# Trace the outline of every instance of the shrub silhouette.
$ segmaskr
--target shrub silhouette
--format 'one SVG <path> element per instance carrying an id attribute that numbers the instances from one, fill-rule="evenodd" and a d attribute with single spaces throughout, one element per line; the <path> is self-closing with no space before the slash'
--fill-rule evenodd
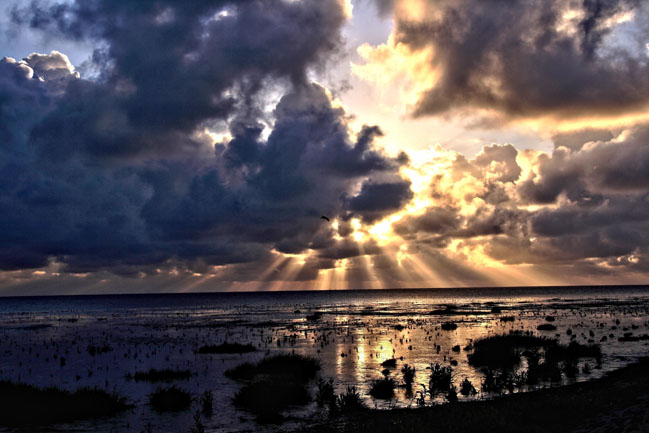
<path id="1" fill-rule="evenodd" d="M 244 363 L 225 372 L 226 377 L 236 380 L 252 380 L 256 377 L 262 375 L 268 375 L 282 378 L 286 380 L 304 382 L 315 377 L 316 373 L 320 370 L 320 364 L 318 360 L 312 357 L 294 354 L 280 354 L 264 358 L 256 364 L 248 363 Z"/>
<path id="2" fill-rule="evenodd" d="M 365 404 L 363 403 L 362 399 L 355 386 L 352 386 L 347 388 L 346 392 L 337 396 L 336 403 L 337 401 L 337 408 L 342 412 L 351 412 L 361 410 L 366 408 Z"/>
<path id="3" fill-rule="evenodd" d="M 180 411 L 188 408 L 191 403 L 191 398 L 190 393 L 175 386 L 163 388 L 157 388 L 154 392 L 149 395 L 149 404 L 152 406 L 154 410 L 161 412 L 167 412 Z"/>
<path id="4" fill-rule="evenodd" d="M 406 364 L 402 367 L 401 371 L 403 375 L 404 381 L 406 388 L 410 389 L 414 380 L 416 369 L 414 366 L 410 366 Z"/>
<path id="5" fill-rule="evenodd" d="M 446 367 L 442 366 L 437 363 L 435 365 L 431 365 L 431 374 L 429 380 L 429 391 L 432 395 L 439 392 L 446 392 L 450 389 L 451 385 L 452 375 L 452 367 Z"/>
<path id="6" fill-rule="evenodd" d="M 96 388 L 84 388 L 71 392 L 51 387 L 44 389 L 21 383 L 16 383 L 8 381 L 0 381 L 0 424 L 17 426 L 22 425 L 43 424 L 103 417 L 113 415 L 130 407 L 124 398 Z"/>
<path id="7" fill-rule="evenodd" d="M 282 420 L 281 412 L 293 405 L 303 405 L 312 400 L 305 385 L 309 380 L 313 379 L 320 368 L 319 360 L 311 357 L 294 354 L 280 354 L 265 358 L 256 363 L 244 363 L 225 372 L 226 376 L 235 380 L 249 382 L 234 395 L 234 404 L 255 414 L 258 422 L 267 423 L 276 423 Z"/>
<path id="8" fill-rule="evenodd" d="M 332 378 L 327 381 L 320 379 L 317 382 L 318 390 L 316 396 L 316 401 L 319 406 L 327 405 L 327 406 L 331 407 L 335 406 L 336 402 L 336 397 L 333 382 Z"/>
<path id="9" fill-rule="evenodd" d="M 394 396 L 394 392 L 395 384 L 394 380 L 390 378 L 384 378 L 375 381 L 372 383 L 369 394 L 373 397 L 379 399 L 390 399 Z"/>

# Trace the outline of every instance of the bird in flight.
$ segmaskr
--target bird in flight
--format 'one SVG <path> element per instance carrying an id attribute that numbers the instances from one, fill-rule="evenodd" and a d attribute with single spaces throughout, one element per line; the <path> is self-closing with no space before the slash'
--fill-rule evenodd
<path id="1" fill-rule="evenodd" d="M 327 217 L 323 215 L 322 217 L 321 215 L 321 219 L 323 219 L 327 221 L 329 221 L 331 220 Z"/>

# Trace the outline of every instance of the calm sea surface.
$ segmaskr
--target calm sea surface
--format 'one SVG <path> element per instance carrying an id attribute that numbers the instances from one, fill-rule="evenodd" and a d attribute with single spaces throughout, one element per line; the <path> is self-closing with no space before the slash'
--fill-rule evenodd
<path id="1" fill-rule="evenodd" d="M 437 289 L 363 291 L 246 293 L 0 298 L 0 378 L 42 386 L 52 385 L 72 390 L 85 386 L 95 386 L 125 395 L 136 407 L 111 419 L 47 427 L 39 431 L 110 432 L 141 432 L 148 423 L 154 432 L 188 432 L 198 401 L 189 411 L 167 414 L 155 413 L 148 405 L 147 396 L 159 385 L 128 380 L 127 375 L 152 368 L 190 369 L 192 377 L 175 383 L 197 397 L 208 389 L 214 393 L 214 414 L 204 421 L 208 431 L 281 431 L 288 428 L 299 429 L 325 414 L 314 403 L 289 411 L 290 422 L 277 426 L 259 426 L 252 415 L 233 406 L 232 397 L 242 385 L 225 377 L 222 372 L 243 362 L 257 360 L 269 354 L 294 352 L 319 358 L 322 366 L 320 377 L 333 379 L 338 392 L 355 385 L 368 405 L 380 408 L 412 406 L 418 390 L 428 383 L 431 363 L 452 366 L 454 384 L 468 378 L 479 391 L 485 372 L 468 365 L 466 345 L 486 336 L 522 331 L 557 339 L 564 343 L 601 344 L 603 355 L 600 365 L 591 359 L 580 359 L 578 375 L 537 386 L 552 386 L 595 378 L 649 354 L 649 317 L 649 287 L 632 287 Z M 394 357 L 398 363 L 391 376 L 400 383 L 403 363 L 417 368 L 413 395 L 398 387 L 393 400 L 377 400 L 368 395 L 372 381 L 383 377 L 381 362 Z M 194 353 L 199 346 L 225 342 L 252 343 L 258 350 L 247 354 L 202 355 Z M 550 317 L 555 330 L 540 331 L 536 328 Z M 110 347 L 108 352 L 92 355 L 87 347 Z M 427 397 L 426 404 L 443 404 L 443 397 Z M 443 331 L 441 323 L 454 322 L 458 329 Z M 470 398 L 490 398 L 489 393 L 479 393 Z M 523 385 L 514 392 L 525 392 L 531 388 Z M 317 312 L 316 320 L 306 319 Z"/>

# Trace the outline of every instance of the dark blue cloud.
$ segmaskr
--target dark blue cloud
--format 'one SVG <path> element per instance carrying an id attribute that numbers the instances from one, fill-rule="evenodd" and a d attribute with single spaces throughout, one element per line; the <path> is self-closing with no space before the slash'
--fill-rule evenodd
<path id="1" fill-rule="evenodd" d="M 410 181 L 403 180 L 388 182 L 378 182 L 368 181 L 363 183 L 360 192 L 356 195 L 351 197 L 346 200 L 346 209 L 353 215 L 358 215 L 364 220 L 369 222 L 377 220 L 388 214 L 396 211 L 400 209 L 413 197 L 413 193 L 410 188 Z"/>
<path id="2" fill-rule="evenodd" d="M 31 56 L 23 61 L 2 60 L 0 68 L 0 269 L 17 269 L 43 266 L 53 260 L 65 264 L 64 271 L 79 272 L 106 270 L 123 275 L 154 272 L 161 267 L 181 266 L 203 270 L 205 266 L 269 260 L 270 250 L 297 253 L 309 248 L 321 250 L 335 248 L 334 231 L 318 217 L 324 213 L 333 218 L 344 213 L 344 198 L 361 180 L 397 172 L 398 162 L 373 149 L 372 141 L 381 131 L 367 126 L 355 140 L 349 134 L 345 110 L 333 107 L 326 91 L 306 78 L 309 70 L 320 67 L 340 46 L 344 12 L 338 0 L 289 2 L 258 0 L 236 2 L 219 0 L 184 4 L 168 1 L 121 2 L 92 0 L 57 4 L 37 2 L 13 10 L 14 25 L 27 25 L 46 34 L 97 43 L 94 61 L 95 77 L 79 77 L 59 53 Z M 233 139 L 213 144 L 201 131 L 218 124 L 227 128 Z M 268 88 L 276 89 L 282 96 L 272 112 L 266 111 Z M 302 276 L 312 275 L 315 265 Z"/>

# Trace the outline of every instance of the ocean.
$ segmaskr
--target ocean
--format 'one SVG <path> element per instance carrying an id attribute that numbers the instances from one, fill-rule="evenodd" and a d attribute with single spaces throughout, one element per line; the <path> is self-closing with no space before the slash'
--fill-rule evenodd
<path id="1" fill-rule="evenodd" d="M 188 432 L 202 392 L 210 391 L 214 394 L 214 414 L 203 419 L 207 431 L 280 431 L 303 428 L 327 415 L 315 402 L 287 410 L 282 425 L 259 425 L 253 414 L 235 406 L 232 400 L 243 384 L 225 377 L 224 372 L 244 362 L 254 362 L 277 353 L 295 353 L 314 357 L 321 363 L 320 378 L 332 379 L 337 394 L 354 385 L 367 406 L 383 409 L 414 406 L 423 395 L 425 404 L 444 404 L 445 396 L 424 393 L 434 364 L 452 367 L 454 385 L 466 379 L 479 391 L 476 395 L 459 396 L 460 400 L 490 398 L 498 393 L 480 391 L 486 376 L 485 370 L 468 362 L 474 342 L 489 336 L 519 332 L 558 340 L 563 346 L 572 343 L 601 346 L 601 359 L 579 358 L 575 373 L 533 383 L 521 382 L 502 392 L 522 392 L 596 378 L 649 354 L 649 286 L 628 286 L 624 287 L 566 287 L 434 289 L 171 294 L 22 297 L 0 298 L 0 379 L 73 390 L 89 385 L 125 396 L 134 408 L 111 418 L 42 427 L 39 431 L 76 432 L 143 432 L 148 424 L 152 432 Z M 189 410 L 167 413 L 155 412 L 148 403 L 148 395 L 162 384 L 134 381 L 131 375 L 151 368 L 189 370 L 191 377 L 173 382 L 196 398 Z M 412 392 L 399 385 L 391 399 L 376 399 L 368 393 L 373 382 L 388 376 L 401 384 L 401 367 L 406 364 L 416 369 Z M 240 354 L 196 354 L 198 347 L 225 342 L 254 345 L 256 351 Z M 397 368 L 387 369 L 381 365 L 392 358 Z M 315 381 L 308 384 L 311 397 L 317 392 Z"/>

